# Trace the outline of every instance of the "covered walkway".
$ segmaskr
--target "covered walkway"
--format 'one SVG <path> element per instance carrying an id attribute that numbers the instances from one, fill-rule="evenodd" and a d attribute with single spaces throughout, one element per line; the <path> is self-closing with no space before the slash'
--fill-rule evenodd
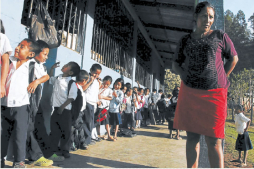
<path id="1" fill-rule="evenodd" d="M 132 138 L 122 137 L 118 137 L 118 140 L 115 142 L 106 141 L 104 140 L 94 145 L 90 146 L 88 150 L 79 150 L 72 152 L 71 157 L 63 162 L 56 163 L 51 167 L 72 168 L 186 168 L 185 149 L 186 139 L 186 135 L 184 131 L 180 133 L 183 139 L 184 140 L 168 139 L 168 133 L 167 124 L 162 125 L 149 126 L 145 128 L 141 128 L 136 130 L 137 136 Z M 6 167 L 11 167 L 13 163 L 8 161 Z M 28 168 L 36 168 L 36 166 L 31 165 L 27 165 Z"/>

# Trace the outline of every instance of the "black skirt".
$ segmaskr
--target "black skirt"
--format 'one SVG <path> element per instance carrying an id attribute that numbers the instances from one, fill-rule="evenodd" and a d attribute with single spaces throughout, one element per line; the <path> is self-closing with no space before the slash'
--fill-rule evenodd
<path id="1" fill-rule="evenodd" d="M 248 132 L 244 132 L 244 134 L 240 135 L 242 134 L 238 134 L 238 136 L 236 142 L 235 149 L 239 151 L 246 151 L 252 149 L 253 149 L 253 147 L 250 139 L 249 136 Z"/>
<path id="2" fill-rule="evenodd" d="M 109 112 L 109 117 L 110 115 L 109 120 L 109 125 L 119 125 L 119 118 L 118 114 L 120 113 L 113 113 Z"/>

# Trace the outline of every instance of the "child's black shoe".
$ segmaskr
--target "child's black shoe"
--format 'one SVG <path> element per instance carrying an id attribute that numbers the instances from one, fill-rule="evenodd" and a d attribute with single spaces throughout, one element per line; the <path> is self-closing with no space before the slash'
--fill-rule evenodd
<path id="1" fill-rule="evenodd" d="M 25 162 L 23 161 L 19 162 L 14 162 L 13 164 L 13 168 L 26 168 Z"/>
<path id="2" fill-rule="evenodd" d="M 70 158 L 70 153 L 68 152 L 63 152 L 62 155 L 66 158 Z"/>

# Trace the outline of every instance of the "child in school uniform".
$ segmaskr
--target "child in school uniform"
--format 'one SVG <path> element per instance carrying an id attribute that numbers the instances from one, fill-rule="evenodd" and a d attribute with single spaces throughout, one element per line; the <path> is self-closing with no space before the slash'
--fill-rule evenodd
<path id="1" fill-rule="evenodd" d="M 94 125 L 94 115 L 96 111 L 97 107 L 99 91 L 101 84 L 101 80 L 100 82 L 99 76 L 102 70 L 102 67 L 98 64 L 93 64 L 90 70 L 90 77 L 88 83 L 82 87 L 86 95 L 86 109 L 83 118 L 84 123 L 83 126 L 85 137 L 85 141 L 87 145 L 91 144 L 92 145 L 96 143 L 92 138 L 96 140 L 101 141 L 95 137 L 97 134 L 96 129 Z"/>
<path id="2" fill-rule="evenodd" d="M 114 86 L 113 95 L 112 93 L 113 97 L 111 101 L 110 100 L 109 111 L 109 121 L 110 127 L 112 126 L 116 126 L 115 130 L 115 134 L 114 139 L 117 140 L 117 134 L 119 126 L 119 118 L 118 114 L 119 112 L 119 108 L 122 103 L 124 97 L 124 93 L 120 90 L 122 86 L 124 83 L 123 79 L 119 78 L 114 82 L 113 88 Z"/>
<path id="3" fill-rule="evenodd" d="M 150 122 L 151 124 L 155 124 L 154 118 L 152 113 L 151 106 L 152 102 L 150 94 L 150 89 L 148 88 L 146 88 L 144 93 L 145 93 L 144 97 L 145 101 L 143 109 L 144 119 L 143 118 L 144 122 L 144 125 L 147 126 L 147 121 L 149 116 Z"/>
<path id="4" fill-rule="evenodd" d="M 33 93 L 38 85 L 48 80 L 49 77 L 36 63 L 34 68 L 35 70 L 34 74 L 37 79 L 29 84 L 29 66 L 30 62 L 34 62 L 35 60 L 31 58 L 39 54 L 40 50 L 37 44 L 33 41 L 29 39 L 23 39 L 15 49 L 15 55 L 10 57 L 11 63 L 9 67 L 9 72 L 6 81 L 6 96 L 1 99 L 1 107 L 2 111 L 1 113 L 2 119 L 1 146 L 1 167 L 5 166 L 4 158 L 7 154 L 8 145 L 11 134 L 15 135 L 14 136 L 14 161 L 13 166 L 16 168 L 24 168 L 25 166 L 26 145 L 30 108 L 30 93 Z"/>
<path id="5" fill-rule="evenodd" d="M 71 102 L 75 100 L 77 96 L 77 92 L 78 90 L 76 84 L 72 83 L 69 92 L 68 87 L 69 82 L 73 77 L 78 75 L 80 71 L 80 66 L 75 62 L 70 62 L 63 66 L 61 70 L 63 73 L 56 77 L 53 77 L 53 72 L 56 67 L 59 67 L 59 61 L 51 67 L 50 74 L 51 77 L 49 82 L 53 85 L 53 92 L 51 100 L 52 105 L 54 108 L 53 114 L 51 115 L 51 119 L 50 123 L 51 131 L 50 135 L 51 147 L 52 152 L 56 153 L 58 150 L 58 145 L 60 141 L 60 150 L 62 154 L 65 158 L 70 158 L 69 150 L 71 138 L 72 115 L 71 112 L 72 105 Z"/>
<path id="6" fill-rule="evenodd" d="M 126 108 L 124 112 L 124 126 L 123 124 L 124 128 L 125 128 L 129 129 L 134 130 L 133 121 L 133 115 L 136 110 L 137 105 L 138 107 L 138 103 L 135 98 L 134 100 L 132 97 L 133 89 L 129 88 L 126 90 L 126 94 L 125 97 L 123 101 L 124 104 L 126 104 Z"/>
<path id="7" fill-rule="evenodd" d="M 98 114 L 105 109 L 107 110 L 107 114 L 108 114 L 109 106 L 110 102 L 111 101 L 113 96 L 112 97 L 113 91 L 108 87 L 111 85 L 112 81 L 112 77 L 110 76 L 106 76 L 103 78 L 103 82 L 99 92 L 99 97 L 97 113 Z M 104 137 L 104 139 L 106 139 L 110 141 L 114 141 L 113 137 L 110 135 L 109 122 L 109 115 L 107 115 L 107 116 L 106 119 L 101 122 L 97 122 L 97 133 L 99 134 L 99 138 L 101 137 L 100 134 L 100 125 L 105 125 L 105 128 L 107 132 L 107 136 Z"/>
<path id="8" fill-rule="evenodd" d="M 143 94 L 143 90 L 142 88 L 138 88 L 138 93 L 137 98 L 138 104 L 137 109 L 137 113 L 135 114 L 136 126 L 135 128 L 140 128 L 141 124 L 142 116 L 141 112 L 143 107 L 143 103 L 145 102 L 145 99 L 142 94 Z"/>
<path id="9" fill-rule="evenodd" d="M 82 129 L 83 120 L 82 119 L 84 115 L 86 107 L 86 96 L 84 91 L 83 93 L 83 89 L 82 87 L 87 84 L 87 83 L 89 79 L 89 73 L 85 70 L 80 70 L 80 71 L 77 77 L 76 78 L 76 84 L 81 93 L 82 97 L 83 104 L 78 117 L 74 123 L 73 129 L 74 129 L 72 137 L 72 145 L 74 142 L 76 143 L 74 148 L 78 148 L 81 149 L 86 150 L 88 149 L 88 145 L 85 142 L 84 132 Z M 75 138 L 75 137 L 79 137 L 77 138 Z"/>
<path id="10" fill-rule="evenodd" d="M 236 112 L 235 119 L 235 124 L 238 135 L 235 146 L 235 148 L 238 152 L 239 150 L 239 157 L 237 161 L 241 163 L 239 167 L 243 167 L 247 166 L 247 162 L 246 164 L 247 158 L 248 150 L 254 149 L 253 148 L 248 132 L 248 128 L 250 125 L 251 120 L 244 115 L 242 106 L 240 104 L 235 106 L 235 114 Z M 244 157 L 242 162 L 241 158 L 241 152 L 244 151 Z"/>

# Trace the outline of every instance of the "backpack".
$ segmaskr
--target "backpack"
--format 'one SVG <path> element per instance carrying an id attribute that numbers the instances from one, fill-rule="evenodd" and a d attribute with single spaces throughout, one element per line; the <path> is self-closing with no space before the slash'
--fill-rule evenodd
<path id="1" fill-rule="evenodd" d="M 75 121 L 76 121 L 78 117 L 80 112 L 83 105 L 83 98 L 81 92 L 78 87 L 77 85 L 78 90 L 77 92 L 77 96 L 75 100 L 71 102 L 72 106 L 71 110 L 72 118 L 72 122 L 75 123 Z M 68 84 L 68 94 L 69 96 L 69 92 L 72 84 L 73 83 L 77 84 L 73 81 L 75 80 L 70 80 Z"/>
<path id="2" fill-rule="evenodd" d="M 103 121 L 107 118 L 108 114 L 108 110 L 105 108 L 100 111 L 97 109 L 96 114 L 95 112 L 94 119 L 95 123 L 98 123 Z"/>
<path id="3" fill-rule="evenodd" d="M 39 84 L 36 89 L 34 93 L 31 93 L 31 95 L 29 99 L 30 104 L 29 106 L 30 114 L 31 112 L 30 116 L 34 122 L 36 114 L 39 108 L 40 100 L 41 100 L 42 86 L 43 85 Z M 35 70 L 35 62 L 30 62 L 29 65 L 29 84 L 35 80 L 36 79 L 35 76 L 34 72 Z M 46 69 L 44 65 L 43 65 L 45 70 L 46 72 Z"/>
<path id="4" fill-rule="evenodd" d="M 159 111 L 164 112 L 166 111 L 166 101 L 164 99 L 160 99 L 157 103 L 157 104 Z"/>

